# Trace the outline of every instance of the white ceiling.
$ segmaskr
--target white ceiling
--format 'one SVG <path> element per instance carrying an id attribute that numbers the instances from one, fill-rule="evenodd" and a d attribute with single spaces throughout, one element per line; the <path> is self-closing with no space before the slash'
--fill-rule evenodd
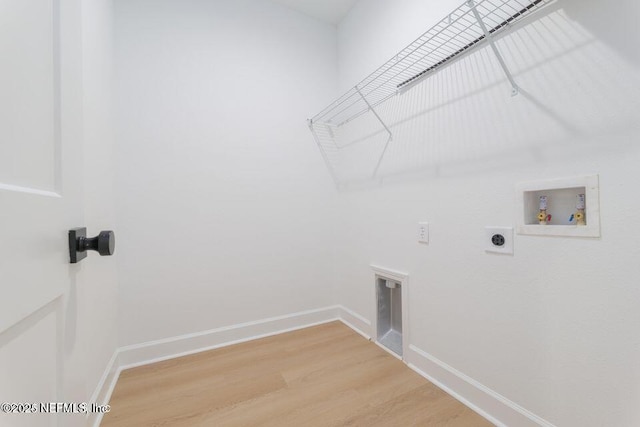
<path id="1" fill-rule="evenodd" d="M 358 0 L 271 0 L 272 2 L 277 3 L 328 23 L 336 25 L 346 16 L 349 11 Z"/>

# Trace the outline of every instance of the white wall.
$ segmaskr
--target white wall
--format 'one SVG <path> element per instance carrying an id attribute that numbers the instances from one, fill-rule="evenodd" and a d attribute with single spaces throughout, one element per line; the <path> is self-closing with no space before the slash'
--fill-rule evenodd
<path id="1" fill-rule="evenodd" d="M 120 284 L 120 345 L 133 344 L 323 307 L 333 303 L 327 260 L 332 249 L 334 225 L 330 203 L 336 193 L 306 126 L 306 118 L 335 94 L 337 77 L 335 28 L 266 1 L 156 0 L 125 0 L 116 2 L 118 121 L 117 145 L 118 245 Z"/>
<path id="2" fill-rule="evenodd" d="M 532 23 L 503 38 L 499 45 L 524 92 L 515 98 L 509 97 L 510 88 L 488 48 L 483 49 L 442 70 L 380 113 L 385 117 L 421 112 L 410 124 L 392 129 L 398 133 L 382 171 L 386 183 L 340 192 L 339 203 L 342 237 L 336 246 L 337 274 L 336 291 L 341 304 L 370 320 L 375 313 L 371 263 L 410 273 L 410 343 L 556 426 L 640 425 L 640 331 L 639 244 L 640 233 L 633 217 L 640 209 L 637 188 L 639 177 L 640 72 L 639 39 L 634 24 L 640 16 L 638 5 L 630 1 L 617 2 L 615 9 L 605 0 L 582 1 L 564 0 L 546 10 Z M 587 174 L 600 173 L 602 237 L 598 239 L 554 238 L 516 236 L 514 257 L 484 254 L 483 238 L 485 225 L 516 226 L 515 187 L 516 182 Z M 361 0 L 339 26 L 340 88 L 349 88 L 461 3 L 457 0 L 422 1 Z M 427 220 L 431 226 L 431 242 L 427 247 L 416 242 L 417 222 Z"/>

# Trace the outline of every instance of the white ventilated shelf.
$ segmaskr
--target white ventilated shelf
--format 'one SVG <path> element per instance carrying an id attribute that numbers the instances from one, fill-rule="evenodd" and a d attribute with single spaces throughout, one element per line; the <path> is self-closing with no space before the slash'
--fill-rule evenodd
<path id="1" fill-rule="evenodd" d="M 387 100 L 409 89 L 458 57 L 476 47 L 489 43 L 512 87 L 512 94 L 518 94 L 518 87 L 493 40 L 498 33 L 553 0 L 472 0 L 464 3 L 449 14 L 430 29 L 384 64 L 308 121 L 311 130 L 321 150 L 328 167 L 337 183 L 341 180 L 334 173 L 330 157 L 333 153 L 365 138 L 375 125 L 382 129 L 381 152 L 371 173 L 375 176 L 383 159 L 388 145 L 393 140 L 393 129 L 381 118 L 376 109 Z M 346 140 L 337 141 L 337 134 L 347 135 Z M 353 129 L 345 130 L 344 128 L 353 125 Z M 361 121 L 359 125 L 353 123 Z"/>

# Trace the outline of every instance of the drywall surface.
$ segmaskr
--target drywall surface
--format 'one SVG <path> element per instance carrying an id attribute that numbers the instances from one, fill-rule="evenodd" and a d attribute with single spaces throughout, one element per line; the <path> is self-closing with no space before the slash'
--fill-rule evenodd
<path id="1" fill-rule="evenodd" d="M 565 0 L 556 2 L 500 39 L 498 45 L 521 88 L 521 95 L 511 98 L 509 85 L 490 50 L 485 47 L 457 61 L 402 96 L 395 106 L 414 118 L 407 123 L 389 122 L 396 136 L 381 166 L 381 179 L 363 187 L 347 186 L 339 195 L 339 206 L 342 234 L 335 251 L 338 303 L 369 319 L 374 315 L 374 282 L 370 264 L 410 273 L 409 320 L 411 344 L 551 423 L 559 426 L 640 425 L 640 309 L 640 263 L 640 231 L 634 218 L 640 207 L 636 186 L 640 180 L 638 139 L 640 119 L 640 41 L 635 27 L 640 13 L 635 1 L 618 2 Z M 484 226 L 515 226 L 516 182 L 583 175 L 600 174 L 601 238 L 554 238 L 516 235 L 514 256 L 484 253 Z M 340 88 L 351 87 L 458 5 L 459 1 L 375 1 L 360 1 L 339 26 Z M 417 243 L 417 222 L 430 222 L 430 244 Z M 399 116 L 387 107 L 380 108 L 382 118 Z"/>
<path id="2" fill-rule="evenodd" d="M 336 192 L 306 125 L 306 118 L 337 92 L 336 28 L 270 2 L 259 1 L 161 0 L 125 0 L 116 2 L 118 113 L 117 147 L 118 241 L 120 285 L 120 345 L 127 345 L 191 333 L 327 306 L 332 300 L 328 263 L 334 227 L 330 202 Z"/>

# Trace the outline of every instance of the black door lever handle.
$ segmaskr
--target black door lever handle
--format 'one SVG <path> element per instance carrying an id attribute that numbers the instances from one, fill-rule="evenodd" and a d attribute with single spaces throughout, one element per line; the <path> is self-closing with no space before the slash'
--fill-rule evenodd
<path id="1" fill-rule="evenodd" d="M 86 227 L 69 230 L 69 241 L 70 263 L 76 263 L 87 257 L 87 251 L 92 250 L 96 251 L 102 256 L 112 256 L 115 250 L 115 235 L 113 231 L 101 231 L 98 236 L 90 238 L 86 237 Z"/>

